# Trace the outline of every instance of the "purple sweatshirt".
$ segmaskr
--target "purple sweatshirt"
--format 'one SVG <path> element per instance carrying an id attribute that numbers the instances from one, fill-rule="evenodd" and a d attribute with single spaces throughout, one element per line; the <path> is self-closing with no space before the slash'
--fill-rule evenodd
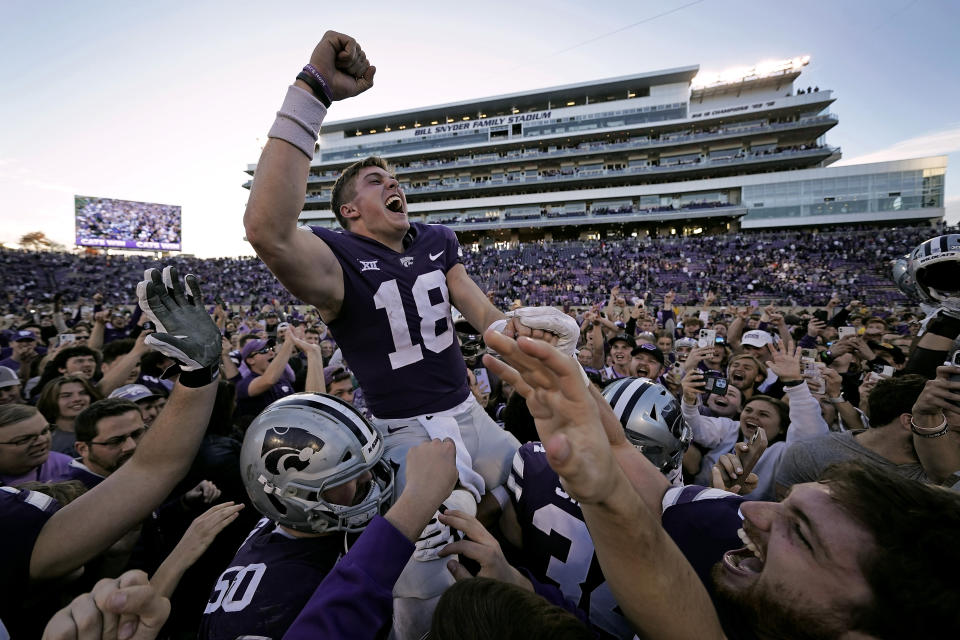
<path id="1" fill-rule="evenodd" d="M 305 607 L 284 636 L 284 640 L 349 639 L 374 638 L 382 627 L 390 623 L 392 616 L 392 590 L 414 550 L 414 545 L 382 516 L 376 516 L 346 554 L 327 575 L 319 585 Z"/>
<path id="2" fill-rule="evenodd" d="M 359 640 L 376 637 L 380 630 L 391 622 L 393 610 L 393 588 L 414 550 L 414 545 L 385 518 L 376 516 L 346 554 L 325 577 L 282 639 L 295 640 L 338 639 Z M 586 623 L 586 615 L 565 599 L 556 587 L 540 584 L 524 571 L 537 593 L 549 601 L 574 613 Z"/>

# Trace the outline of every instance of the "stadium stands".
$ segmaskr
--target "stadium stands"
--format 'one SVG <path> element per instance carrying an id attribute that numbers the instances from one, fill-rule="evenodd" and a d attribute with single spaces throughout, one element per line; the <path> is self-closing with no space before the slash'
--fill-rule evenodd
<path id="1" fill-rule="evenodd" d="M 492 292 L 500 303 L 519 299 L 525 304 L 589 304 L 604 296 L 611 286 L 618 283 L 630 295 L 640 295 L 649 290 L 656 296 L 673 288 L 681 301 L 698 299 L 706 290 L 714 290 L 729 304 L 747 304 L 752 300 L 802 306 L 824 304 L 833 292 L 859 292 L 865 304 L 893 304 L 906 301 L 890 282 L 888 261 L 906 253 L 931 232 L 930 227 L 880 228 L 863 227 L 820 232 L 807 230 L 775 233 L 747 232 L 717 236 L 703 235 L 667 238 L 633 238 L 592 241 L 527 243 L 510 250 L 465 246 L 464 263 L 483 289 Z M 150 256 L 101 256 L 0 249 L 0 262 L 5 273 L 4 293 L 16 308 L 48 300 L 59 290 L 67 303 L 101 290 L 108 302 L 123 302 L 145 269 L 159 263 Z M 208 295 L 218 293 L 232 304 L 297 304 L 256 257 L 203 259 L 182 256 L 164 260 L 203 277 Z M 689 208 L 716 206 L 720 203 L 690 203 Z M 540 215 L 537 209 L 516 212 L 511 215 Z"/>

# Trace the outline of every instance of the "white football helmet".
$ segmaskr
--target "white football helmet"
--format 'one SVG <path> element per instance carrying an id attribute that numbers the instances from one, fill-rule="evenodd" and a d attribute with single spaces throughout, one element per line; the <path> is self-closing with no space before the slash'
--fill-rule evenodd
<path id="1" fill-rule="evenodd" d="M 619 379 L 606 386 L 602 393 L 623 425 L 627 439 L 635 446 L 665 475 L 677 469 L 692 438 L 691 431 L 683 418 L 679 404 L 665 387 L 646 378 L 627 377 Z"/>
<path id="2" fill-rule="evenodd" d="M 915 288 L 922 301 L 942 307 L 953 315 L 960 313 L 960 234 L 950 234 L 936 237 L 926 241 L 914 249 L 910 255 L 909 271 L 915 283 Z"/>
<path id="3" fill-rule="evenodd" d="M 394 489 L 394 469 L 382 458 L 384 449 L 382 437 L 353 406 L 331 395 L 299 392 L 274 402 L 253 420 L 245 434 L 240 457 L 242 479 L 253 504 L 262 514 L 278 523 L 299 531 L 315 533 L 362 530 L 375 515 L 386 510 L 392 504 Z M 373 475 L 365 487 L 361 484 L 354 504 L 345 505 L 329 503 L 323 496 L 325 491 L 364 475 L 368 471 Z"/>

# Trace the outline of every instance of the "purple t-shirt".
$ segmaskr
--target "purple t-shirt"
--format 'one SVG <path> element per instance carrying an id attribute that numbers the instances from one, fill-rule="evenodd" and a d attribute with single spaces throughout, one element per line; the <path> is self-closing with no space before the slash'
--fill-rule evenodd
<path id="1" fill-rule="evenodd" d="M 46 462 L 25 474 L 18 476 L 0 474 L 0 484 L 14 486 L 27 482 L 37 481 L 42 482 L 55 482 L 68 479 L 68 468 L 72 459 L 67 455 L 53 451 L 51 451 Z"/>
<path id="2" fill-rule="evenodd" d="M 250 372 L 242 377 L 236 386 L 237 398 L 237 415 L 245 416 L 249 415 L 256 416 L 274 401 L 294 393 L 294 381 L 284 373 L 277 382 L 261 394 L 254 396 L 249 396 L 249 385 L 254 379 L 259 378 L 258 374 Z"/>
<path id="3" fill-rule="evenodd" d="M 344 298 L 338 317 L 328 325 L 360 385 L 372 414 L 380 418 L 403 418 L 446 410 L 460 404 L 468 396 L 466 369 L 454 331 L 446 273 L 460 262 L 461 250 L 455 234 L 444 226 L 412 223 L 404 243 L 404 251 L 399 253 L 372 239 L 345 231 L 339 232 L 313 226 L 313 232 L 328 244 L 342 267 L 344 282 Z"/>

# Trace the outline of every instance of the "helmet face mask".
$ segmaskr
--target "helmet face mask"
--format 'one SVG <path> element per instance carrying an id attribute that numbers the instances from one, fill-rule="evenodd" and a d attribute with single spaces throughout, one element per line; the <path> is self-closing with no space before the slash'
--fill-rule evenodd
<path id="1" fill-rule="evenodd" d="M 307 527 L 294 523 L 287 524 L 277 519 L 282 524 L 298 530 L 319 533 L 336 531 L 353 532 L 362 531 L 374 516 L 382 513 L 392 504 L 393 490 L 393 469 L 382 459 L 368 469 L 362 468 L 353 470 L 346 479 L 331 478 L 318 488 L 293 481 L 273 490 L 283 496 L 282 500 L 275 495 L 265 492 L 278 511 L 286 514 L 293 510 L 304 514 Z M 352 505 L 335 504 L 324 498 L 325 492 L 363 475 L 368 470 L 372 473 L 362 496 Z M 266 483 L 266 479 L 261 476 L 260 480 Z"/>
<path id="2" fill-rule="evenodd" d="M 604 388 L 603 394 L 624 427 L 626 438 L 636 447 L 664 474 L 668 474 L 680 466 L 684 454 L 692 438 L 692 433 L 684 420 L 678 403 L 665 387 L 646 378 L 620 378 Z"/>
<path id="3" fill-rule="evenodd" d="M 460 345 L 461 354 L 469 366 L 476 366 L 479 360 L 487 351 L 483 338 L 482 333 L 473 328 L 464 318 L 455 322 L 455 329 Z"/>
<path id="4" fill-rule="evenodd" d="M 355 408 L 336 397 L 322 394 L 298 393 L 274 402 L 255 418 L 246 432 L 241 453 L 242 479 L 253 504 L 263 515 L 290 529 L 311 533 L 350 532 L 362 530 L 377 513 L 382 513 L 392 504 L 394 489 L 394 471 L 382 457 L 384 446 L 380 435 Z M 325 492 L 358 478 L 362 480 L 358 491 L 364 495 L 351 497 L 354 504 L 334 504 L 324 497 Z"/>

